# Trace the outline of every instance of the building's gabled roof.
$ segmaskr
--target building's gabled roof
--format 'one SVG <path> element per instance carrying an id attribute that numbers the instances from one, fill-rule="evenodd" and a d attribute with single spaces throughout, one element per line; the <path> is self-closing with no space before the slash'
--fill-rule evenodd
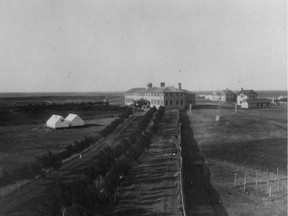
<path id="1" fill-rule="evenodd" d="M 253 90 L 242 90 L 238 92 L 237 95 L 244 94 L 245 95 L 254 94 L 259 95 Z"/>
<path id="2" fill-rule="evenodd" d="M 185 92 L 188 94 L 196 94 L 188 90 L 184 89 L 181 90 Z"/>
<path id="3" fill-rule="evenodd" d="M 212 93 L 215 95 L 225 95 L 229 92 L 233 93 L 231 94 L 238 95 L 232 91 L 228 89 L 224 90 L 217 90 Z"/>
<path id="4" fill-rule="evenodd" d="M 151 88 L 133 88 L 125 92 L 126 93 L 168 93 L 172 92 L 170 93 L 185 92 L 190 94 L 194 94 L 193 93 L 189 91 L 184 89 L 180 89 L 173 87 L 153 87 Z"/>
<path id="5" fill-rule="evenodd" d="M 166 87 L 153 87 L 146 89 L 146 91 L 144 92 L 149 93 L 161 93 L 165 91 Z"/>
<path id="6" fill-rule="evenodd" d="M 266 98 L 255 98 L 253 99 L 246 99 L 242 101 L 244 102 L 245 101 L 249 104 L 264 103 L 269 103 L 272 101 Z"/>
<path id="7" fill-rule="evenodd" d="M 172 92 L 170 93 L 177 92 L 175 93 L 180 92 L 185 92 L 181 89 L 178 89 L 174 87 L 166 87 L 164 91 L 165 93 L 169 93 Z"/>
<path id="8" fill-rule="evenodd" d="M 169 86 L 165 87 L 158 87 L 142 88 L 133 88 L 125 92 L 126 93 L 180 93 L 182 92 L 190 94 L 194 94 L 193 92 L 183 89 L 176 88 L 172 86 Z"/>
<path id="9" fill-rule="evenodd" d="M 230 92 L 235 95 L 237 94 L 232 91 L 228 89 L 227 91 L 227 89 L 222 91 L 224 92 L 222 93 L 227 94 L 229 92 Z"/>

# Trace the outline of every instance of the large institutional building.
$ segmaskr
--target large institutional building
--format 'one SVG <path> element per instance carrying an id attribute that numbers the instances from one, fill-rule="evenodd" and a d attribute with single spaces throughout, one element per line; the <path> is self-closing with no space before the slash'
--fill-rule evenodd
<path id="1" fill-rule="evenodd" d="M 172 109 L 183 109 L 187 107 L 191 104 L 192 106 L 196 104 L 196 94 L 189 91 L 181 88 L 181 83 L 178 84 L 178 88 L 172 87 L 165 87 L 165 83 L 161 82 L 159 87 L 152 87 L 152 85 L 150 82 L 147 86 L 147 88 L 133 88 L 129 90 L 124 93 L 125 97 L 125 105 L 130 105 L 134 104 L 135 101 L 142 99 L 149 101 L 151 107 L 155 106 L 157 108 L 161 106 L 164 106 L 165 108 Z"/>

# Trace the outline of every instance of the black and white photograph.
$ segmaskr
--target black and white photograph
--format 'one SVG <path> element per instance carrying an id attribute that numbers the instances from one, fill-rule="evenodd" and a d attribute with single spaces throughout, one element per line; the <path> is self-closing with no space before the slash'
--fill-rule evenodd
<path id="1" fill-rule="evenodd" d="M 282 0 L 60 0 L 0 0 L 0 216 L 287 216 L 287 39 L 287 1 Z"/>

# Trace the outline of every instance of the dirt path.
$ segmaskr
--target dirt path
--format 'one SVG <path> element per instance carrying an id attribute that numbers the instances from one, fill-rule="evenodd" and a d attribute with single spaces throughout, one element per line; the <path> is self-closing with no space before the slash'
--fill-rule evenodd
<path id="1" fill-rule="evenodd" d="M 22 188 L 20 192 L 14 193 L 0 201 L 0 216 L 9 215 L 38 215 L 33 213 L 35 213 L 38 207 L 39 203 L 42 203 L 45 199 L 45 191 L 48 187 L 52 190 L 56 183 L 60 181 L 72 181 L 75 179 L 79 179 L 83 173 L 83 169 L 87 164 L 91 165 L 97 160 L 97 156 L 101 150 L 106 146 L 111 146 L 115 145 L 120 142 L 121 139 L 124 138 L 126 133 L 130 133 L 136 126 L 140 119 L 142 118 L 143 114 L 142 115 L 132 116 L 119 126 L 116 131 L 109 136 L 104 141 L 99 143 L 95 148 L 88 152 L 80 158 L 63 165 L 60 170 L 52 172 L 49 176 L 44 179 L 40 179 L 33 183 Z"/>
<path id="2" fill-rule="evenodd" d="M 211 186 L 210 179 L 210 173 L 207 167 L 203 158 L 199 152 L 198 146 L 194 138 L 192 129 L 190 125 L 191 123 L 188 116 L 186 112 L 182 112 L 180 116 L 181 121 L 182 125 L 181 127 L 182 141 L 182 148 L 184 176 L 184 190 L 187 216 L 198 215 L 205 215 L 209 216 L 216 215 L 223 216 L 228 215 L 225 209 L 222 205 L 219 195 L 215 189 Z"/>
<path id="3" fill-rule="evenodd" d="M 174 137 L 178 135 L 177 116 L 177 112 L 168 112 L 166 111 L 160 123 L 160 126 L 157 133 L 153 138 L 150 148 L 141 162 L 135 169 L 133 177 L 128 185 L 122 188 L 119 201 L 115 213 L 118 216 L 139 216 L 143 215 L 156 216 L 172 215 L 174 216 L 181 215 L 180 191 L 179 189 L 177 180 L 179 180 L 175 174 L 180 170 L 179 155 L 173 155 L 176 151 L 176 145 L 177 139 Z"/>

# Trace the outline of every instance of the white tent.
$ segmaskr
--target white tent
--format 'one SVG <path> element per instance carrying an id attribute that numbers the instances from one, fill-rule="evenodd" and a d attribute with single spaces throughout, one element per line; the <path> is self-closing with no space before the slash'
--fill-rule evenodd
<path id="1" fill-rule="evenodd" d="M 74 114 L 70 114 L 66 117 L 65 121 L 68 122 L 69 126 L 71 127 L 80 126 L 84 126 L 84 122 L 78 115 Z"/>
<path id="2" fill-rule="evenodd" d="M 58 115 L 52 115 L 48 120 L 46 123 L 46 126 L 52 128 L 56 129 L 57 128 L 65 128 L 69 127 L 69 125 L 67 121 L 65 121 L 65 120 L 62 116 Z"/>

